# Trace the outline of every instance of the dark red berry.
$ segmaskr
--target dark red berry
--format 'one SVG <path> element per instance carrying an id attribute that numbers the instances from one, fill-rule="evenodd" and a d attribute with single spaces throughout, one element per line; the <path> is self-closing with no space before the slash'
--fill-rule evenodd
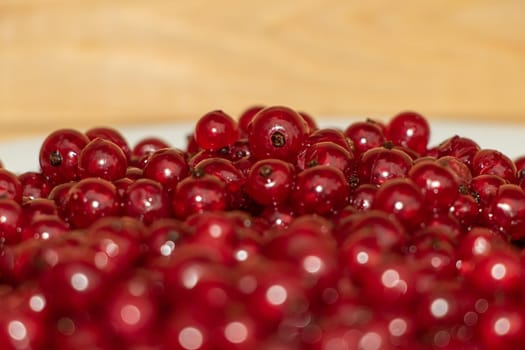
<path id="1" fill-rule="evenodd" d="M 458 189 L 459 185 L 456 180 L 453 174 L 446 168 L 433 161 L 426 161 L 424 162 L 419 162 L 412 167 L 408 173 L 408 177 L 420 188 L 424 196 L 426 204 L 430 207 L 432 211 L 448 211 L 450 207 L 458 195 Z"/>
<path id="2" fill-rule="evenodd" d="M 176 216 L 183 219 L 194 213 L 198 213 L 206 211 L 219 211 L 227 209 L 227 193 L 225 183 L 216 177 L 211 175 L 203 175 L 198 177 L 188 177 L 183 180 L 177 185 L 176 189 L 172 194 L 171 203 L 173 211 Z"/>
<path id="3" fill-rule="evenodd" d="M 424 198 L 418 186 L 411 180 L 404 178 L 399 178 L 386 181 L 378 190 L 374 199 L 373 208 L 382 210 L 387 213 L 392 214 L 396 217 L 408 228 L 416 228 L 420 226 L 426 214 L 427 208 L 424 203 Z"/>
<path id="4" fill-rule="evenodd" d="M 405 152 L 395 149 L 391 149 L 379 147 L 366 151 L 358 162 L 357 169 L 359 179 L 361 183 L 368 183 L 376 185 L 380 185 L 390 179 L 405 177 L 412 165 L 412 160 Z"/>
<path id="5" fill-rule="evenodd" d="M 352 140 L 356 153 L 360 154 L 365 152 L 370 149 L 374 148 L 379 147 L 384 144 L 385 138 L 381 129 L 376 123 L 365 121 L 367 122 L 356 122 L 347 127 L 344 133 L 348 138 Z"/>
<path id="6" fill-rule="evenodd" d="M 239 137 L 239 133 L 237 123 L 234 119 L 222 111 L 216 110 L 206 114 L 199 119 L 195 127 L 195 139 L 200 148 L 208 150 L 218 150 L 224 147 L 232 145 Z"/>
<path id="7" fill-rule="evenodd" d="M 79 180 L 78 159 L 82 149 L 90 142 L 86 135 L 78 131 L 71 129 L 60 129 L 50 134 L 44 141 L 40 149 L 39 160 L 42 172 L 52 183 L 57 184 L 65 182 Z"/>
<path id="8" fill-rule="evenodd" d="M 97 219 L 106 216 L 118 215 L 120 204 L 117 195 L 116 188 L 113 184 L 106 180 L 98 178 L 87 178 L 80 181 L 71 187 L 68 193 L 67 202 L 65 207 L 66 217 L 69 223 L 74 227 L 82 228 L 87 227 Z"/>
<path id="9" fill-rule="evenodd" d="M 0 168 L 0 198 L 12 199 L 20 203 L 22 199 L 23 191 L 22 183 L 18 177 L 13 173 L 5 169 Z"/>
<path id="10" fill-rule="evenodd" d="M 494 150 L 485 149 L 477 152 L 473 158 L 471 166 L 473 176 L 486 174 L 499 176 L 511 183 L 516 183 L 516 176 L 517 172 L 516 167 L 513 161 L 501 152 Z"/>
<path id="11" fill-rule="evenodd" d="M 32 199 L 41 197 L 46 198 L 48 195 L 52 187 L 46 180 L 42 173 L 38 172 L 29 171 L 21 174 L 18 177 L 22 185 L 22 196 L 26 198 Z"/>
<path id="12" fill-rule="evenodd" d="M 402 112 L 391 119 L 387 125 L 386 138 L 391 141 L 396 145 L 398 145 L 412 149 L 421 155 L 425 154 L 426 152 L 430 136 L 430 129 L 428 123 L 424 117 L 415 112 Z"/>
<path id="13" fill-rule="evenodd" d="M 82 150 L 78 159 L 79 173 L 82 178 L 93 177 L 97 177 L 112 181 L 124 177 L 128 166 L 128 161 L 126 156 L 120 147 L 114 143 L 100 138 L 96 138 L 89 142 Z"/>
<path id="14" fill-rule="evenodd" d="M 12 199 L 4 198 L 0 198 L 0 245 L 4 244 L 14 244 L 18 243 L 21 239 L 21 232 L 23 216 L 21 205 Z"/>
<path id="15" fill-rule="evenodd" d="M 245 136 L 248 134 L 249 126 L 250 123 L 258 112 L 265 108 L 265 106 L 257 105 L 249 108 L 243 111 L 239 117 L 238 123 L 239 131 L 241 136 Z"/>
<path id="16" fill-rule="evenodd" d="M 166 148 L 155 151 L 150 157 L 143 170 L 143 176 L 159 182 L 168 190 L 174 189 L 178 183 L 180 181 L 188 175 L 189 171 L 187 163 L 183 152 L 173 148 Z"/>
<path id="17" fill-rule="evenodd" d="M 308 133 L 308 128 L 303 118 L 295 111 L 286 107 L 275 106 L 266 108 L 257 113 L 250 124 L 248 136 L 251 155 L 256 159 L 275 158 L 287 161 L 292 162 L 299 152 L 306 140 Z"/>
<path id="18" fill-rule="evenodd" d="M 297 176 L 291 195 L 291 200 L 292 206 L 297 213 L 302 214 L 306 214 L 315 213 L 321 215 L 326 215 L 333 214 L 344 207 L 348 203 L 350 192 L 350 187 L 343 174 L 339 169 L 328 166 L 314 166 L 300 172 Z"/>
<path id="19" fill-rule="evenodd" d="M 128 186 L 125 192 L 123 200 L 123 213 L 128 216 L 140 219 L 142 221 L 146 224 L 150 224 L 157 220 L 168 216 L 171 212 L 168 197 L 162 185 L 158 182 L 148 179 L 139 179 Z"/>
<path id="20" fill-rule="evenodd" d="M 522 229 L 525 224 L 525 193 L 519 186 L 512 184 L 504 184 L 499 187 L 488 209 L 490 221 L 494 228 L 510 236 L 512 239 L 517 240 L 521 239 L 525 237 L 525 230 Z"/>
<path id="21" fill-rule="evenodd" d="M 97 138 L 100 138 L 112 142 L 121 148 L 125 155 L 128 161 L 131 159 L 131 149 L 127 141 L 123 135 L 117 130 L 113 128 L 109 127 L 97 127 L 89 129 L 85 133 L 89 140 L 91 141 Z"/>
<path id="22" fill-rule="evenodd" d="M 470 166 L 475 155 L 480 149 L 479 145 L 474 141 L 468 138 L 455 135 L 445 140 L 439 145 L 435 148 L 436 157 L 451 156 L 457 158 L 468 166 Z"/>
<path id="23" fill-rule="evenodd" d="M 290 195 L 294 182 L 295 172 L 292 164 L 276 159 L 265 159 L 257 162 L 251 167 L 246 180 L 246 192 L 254 201 L 262 205 L 277 205 L 286 201 Z"/>
<path id="24" fill-rule="evenodd" d="M 149 137 L 141 139 L 133 148 L 132 151 L 131 165 L 141 168 L 146 164 L 148 160 L 150 155 L 159 150 L 170 147 L 169 143 L 157 137 Z"/>

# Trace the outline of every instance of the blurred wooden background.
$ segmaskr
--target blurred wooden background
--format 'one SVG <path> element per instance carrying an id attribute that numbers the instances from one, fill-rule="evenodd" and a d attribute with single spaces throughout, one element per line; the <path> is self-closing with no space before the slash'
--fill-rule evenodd
<path id="1" fill-rule="evenodd" d="M 362 1 L 340 0 L 247 1 L 235 0 L 211 1 L 141 0 L 0 0 L 0 137 L 6 138 L 43 132 L 66 126 L 82 128 L 97 125 L 117 125 L 174 120 L 194 120 L 209 110 L 220 108 L 234 115 L 253 104 L 284 104 L 307 111 L 316 116 L 389 116 L 403 109 L 415 109 L 430 117 L 525 122 L 525 0 L 458 0 L 398 1 L 380 0 Z"/>

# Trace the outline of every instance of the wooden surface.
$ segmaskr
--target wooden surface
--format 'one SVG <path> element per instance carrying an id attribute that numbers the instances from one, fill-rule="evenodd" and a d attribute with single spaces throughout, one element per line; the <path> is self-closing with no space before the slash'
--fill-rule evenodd
<path id="1" fill-rule="evenodd" d="M 173 120 L 194 120 L 209 110 L 220 108 L 235 115 L 253 103 L 284 104 L 307 111 L 316 116 L 389 116 L 403 109 L 415 109 L 430 117 L 525 122 L 525 0 L 358 1 L 340 0 L 250 1 L 233 0 L 203 1 L 2 0 L 0 6 L 0 138 L 7 138 L 47 131 L 66 126 L 81 128 L 96 125 L 117 125 Z"/>

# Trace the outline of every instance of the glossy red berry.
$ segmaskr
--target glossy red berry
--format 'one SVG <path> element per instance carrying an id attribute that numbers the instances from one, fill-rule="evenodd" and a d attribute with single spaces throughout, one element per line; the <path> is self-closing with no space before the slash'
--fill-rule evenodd
<path id="1" fill-rule="evenodd" d="M 350 192 L 350 187 L 341 170 L 330 166 L 321 165 L 309 168 L 302 171 L 296 176 L 296 180 L 291 195 L 291 200 L 292 206 L 298 214 L 312 214 L 327 215 L 334 214 L 348 204 Z"/>
<path id="2" fill-rule="evenodd" d="M 100 138 L 96 138 L 89 142 L 82 150 L 78 159 L 79 173 L 82 178 L 93 177 L 97 177 L 112 181 L 124 177 L 128 166 L 128 161 L 126 156 L 120 147 L 114 143 Z"/>
<path id="3" fill-rule="evenodd" d="M 321 142 L 328 142 L 333 143 L 341 147 L 350 152 L 354 152 L 354 146 L 353 141 L 344 134 L 341 130 L 333 128 L 322 128 L 314 131 L 310 134 L 307 141 L 307 145 L 314 145 Z"/>
<path id="4" fill-rule="evenodd" d="M 425 154 L 426 152 L 430 136 L 430 128 L 425 118 L 416 112 L 402 112 L 391 119 L 387 125 L 386 134 L 386 139 L 390 140 L 396 145 L 398 145 L 412 149 L 421 155 Z"/>
<path id="5" fill-rule="evenodd" d="M 391 149 L 379 147 L 366 151 L 358 162 L 357 169 L 358 176 L 361 183 L 369 183 L 375 185 L 380 185 L 390 179 L 407 177 L 406 176 L 412 165 L 412 160 L 405 152 L 395 149 Z"/>
<path id="6" fill-rule="evenodd" d="M 131 165 L 141 168 L 148 162 L 149 156 L 160 149 L 169 148 L 170 144 L 166 141 L 160 138 L 156 137 L 147 137 L 142 139 L 134 146 L 132 150 Z"/>
<path id="7" fill-rule="evenodd" d="M 60 313 L 72 314 L 74 315 L 92 307 L 101 301 L 104 294 L 105 288 L 109 287 L 99 271 L 95 267 L 80 261 L 72 261 L 60 263 L 43 272 L 39 279 L 40 284 L 42 288 L 44 296 L 54 310 Z M 60 285 L 60 289 L 55 287 Z"/>
<path id="8" fill-rule="evenodd" d="M 97 138 L 100 138 L 112 142 L 121 148 L 125 155 L 128 161 L 131 159 L 131 149 L 126 139 L 117 129 L 109 127 L 97 127 L 89 129 L 85 133 L 89 140 L 91 141 Z"/>
<path id="9" fill-rule="evenodd" d="M 511 183 L 515 183 L 517 178 L 516 177 L 517 171 L 516 166 L 512 160 L 499 151 L 487 149 L 483 149 L 476 153 L 472 160 L 471 169 L 474 176 L 486 174 L 499 176 Z"/>
<path id="10" fill-rule="evenodd" d="M 148 225 L 161 218 L 168 217 L 171 212 L 169 203 L 168 196 L 161 184 L 153 180 L 147 179 L 139 179 L 134 182 L 126 189 L 122 203 L 124 216 L 125 215 L 136 218 Z"/>
<path id="11" fill-rule="evenodd" d="M 0 198 L 0 245 L 5 244 L 14 244 L 18 243 L 21 239 L 21 235 L 23 215 L 21 206 L 17 202 L 12 199 L 4 198 Z"/>
<path id="12" fill-rule="evenodd" d="M 276 159 L 265 159 L 257 162 L 251 167 L 246 180 L 246 192 L 254 201 L 262 205 L 277 205 L 286 201 L 290 194 L 294 183 L 295 171 L 292 164 Z"/>
<path id="13" fill-rule="evenodd" d="M 409 171 L 407 176 L 421 189 L 427 206 L 433 209 L 431 211 L 448 211 L 450 207 L 458 195 L 459 191 L 459 186 L 453 174 L 446 168 L 433 161 L 425 161 L 416 163 Z"/>
<path id="14" fill-rule="evenodd" d="M 187 163 L 183 152 L 173 148 L 166 148 L 155 151 L 150 157 L 143 170 L 143 176 L 150 179 L 157 181 L 163 185 L 168 190 L 174 189 L 178 183 L 180 181 L 188 175 L 189 171 Z"/>
<path id="15" fill-rule="evenodd" d="M 265 108 L 265 106 L 259 105 L 255 105 L 243 111 L 239 117 L 238 123 L 239 131 L 241 135 L 241 136 L 245 136 L 248 134 L 249 126 L 250 123 L 258 112 Z"/>
<path id="16" fill-rule="evenodd" d="M 420 227 L 426 214 L 426 207 L 424 203 L 424 198 L 418 186 L 411 180 L 403 178 L 387 180 L 377 191 L 374 201 L 373 208 L 378 209 L 393 215 L 408 228 L 415 228 Z"/>
<path id="17" fill-rule="evenodd" d="M 106 180 L 98 178 L 86 178 L 73 185 L 68 192 L 65 208 L 66 217 L 68 221 L 73 227 L 82 228 L 87 227 L 97 219 L 106 216 L 110 216 L 117 215 L 120 210 L 120 203 L 117 196 L 116 188 L 113 184 Z"/>
<path id="18" fill-rule="evenodd" d="M 455 135 L 445 140 L 435 148 L 435 152 L 437 157 L 450 156 L 454 157 L 458 159 L 468 166 L 470 166 L 475 155 L 480 149 L 480 146 L 474 141 L 468 138 Z"/>
<path id="19" fill-rule="evenodd" d="M 517 240 L 521 239 L 525 237 L 525 232 L 522 227 L 525 223 L 525 193 L 519 186 L 512 184 L 504 184 L 499 187 L 492 201 L 488 210 L 490 220 L 495 229 L 510 236 L 512 239 Z"/>
<path id="20" fill-rule="evenodd" d="M 40 149 L 39 160 L 41 169 L 43 173 L 52 183 L 57 184 L 69 181 L 79 180 L 78 159 L 82 149 L 90 142 L 86 135 L 78 131 L 71 129 L 60 129 L 47 136 Z"/>
<path id="21" fill-rule="evenodd" d="M 239 133 L 237 123 L 234 119 L 219 109 L 206 114 L 199 119 L 195 127 L 195 139 L 200 148 L 207 150 L 218 150 L 222 148 L 233 144 L 239 137 Z"/>
<path id="22" fill-rule="evenodd" d="M 344 133 L 348 138 L 352 140 L 356 153 L 360 154 L 365 152 L 370 149 L 374 148 L 379 147 L 384 144 L 385 138 L 382 130 L 376 123 L 369 121 L 364 121 L 362 122 L 354 122 L 348 126 Z"/>
<path id="23" fill-rule="evenodd" d="M 266 108 L 257 113 L 250 124 L 248 136 L 251 155 L 256 159 L 276 158 L 287 161 L 292 162 L 297 155 L 304 144 L 308 135 L 308 128 L 303 118 L 296 112 L 290 108 L 278 106 Z"/>
<path id="24" fill-rule="evenodd" d="M 304 168 L 319 165 L 325 165 L 334 167 L 342 171 L 345 175 L 350 176 L 354 169 L 354 163 L 355 163 L 353 154 L 339 145 L 329 142 L 319 142 L 308 147 L 305 152 L 304 159 Z"/>
<path id="25" fill-rule="evenodd" d="M 22 185 L 22 196 L 26 198 L 32 199 L 41 197 L 46 198 L 48 195 L 52 187 L 46 180 L 42 173 L 38 172 L 29 171 L 21 174 L 18 177 Z"/>
<path id="26" fill-rule="evenodd" d="M 520 287 L 523 282 L 523 278 L 519 256 L 516 252 L 508 249 L 490 251 L 492 253 L 485 255 L 479 255 L 472 260 L 468 261 L 466 265 L 462 268 L 462 273 L 467 283 L 481 295 L 488 297 L 494 297 L 499 294 L 510 295 L 521 292 Z"/>
<path id="27" fill-rule="evenodd" d="M 219 211 L 227 209 L 227 193 L 225 183 L 216 177 L 211 175 L 204 175 L 197 177 L 188 177 L 183 180 L 177 185 L 176 190 L 172 193 L 171 204 L 173 211 L 177 217 L 183 219 L 194 213 L 200 213 L 206 211 Z"/>
<path id="28" fill-rule="evenodd" d="M 22 199 L 23 191 L 22 184 L 20 180 L 15 174 L 11 172 L 6 169 L 0 168 L 0 198 L 5 198 L 12 199 L 20 203 Z"/>
<path id="29" fill-rule="evenodd" d="M 525 316 L 520 306 L 512 303 L 502 305 L 491 305 L 488 310 L 480 315 L 478 324 L 476 326 L 476 335 L 484 349 L 520 349 L 523 345 L 523 334 L 525 330 Z"/>

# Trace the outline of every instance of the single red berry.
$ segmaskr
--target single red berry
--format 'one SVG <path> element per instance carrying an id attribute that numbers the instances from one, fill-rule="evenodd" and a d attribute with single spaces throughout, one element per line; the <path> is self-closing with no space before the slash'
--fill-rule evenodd
<path id="1" fill-rule="evenodd" d="M 402 112 L 391 119 L 387 126 L 386 134 L 386 138 L 391 141 L 396 145 L 407 147 L 412 149 L 421 155 L 425 154 L 426 152 L 430 136 L 430 128 L 428 123 L 423 116 L 415 112 Z"/>
<path id="2" fill-rule="evenodd" d="M 12 199 L 20 203 L 22 201 L 23 189 L 22 184 L 19 178 L 15 174 L 11 172 L 6 169 L 0 168 L 0 198 L 5 198 Z"/>
<path id="3" fill-rule="evenodd" d="M 516 179 L 517 171 L 516 166 L 511 159 L 499 151 L 487 149 L 484 149 L 477 152 L 473 158 L 471 166 L 473 176 L 486 174 L 499 176 L 511 183 L 516 183 L 517 177 Z"/>
<path id="4" fill-rule="evenodd" d="M 427 208 L 424 203 L 424 198 L 418 186 L 412 180 L 405 178 L 399 178 L 386 181 L 378 190 L 374 199 L 373 208 L 383 210 L 384 212 L 392 214 L 396 217 L 408 228 L 416 228 L 420 226 L 424 220 Z"/>
<path id="5" fill-rule="evenodd" d="M 508 302 L 502 305 L 490 305 L 488 309 L 479 316 L 479 321 L 476 325 L 476 335 L 483 349 L 521 349 L 523 345 L 523 335 L 525 331 L 525 316 L 520 303 Z"/>
<path id="6" fill-rule="evenodd" d="M 142 139 L 133 147 L 130 165 L 132 165 L 141 168 L 148 162 L 149 156 L 160 149 L 169 148 L 170 144 L 162 139 L 155 137 L 147 137 Z"/>
<path id="7" fill-rule="evenodd" d="M 188 177 L 179 182 L 175 190 L 172 194 L 171 203 L 173 211 L 178 218 L 185 218 L 192 214 L 207 211 L 221 211 L 227 209 L 227 192 L 225 183 L 216 177 L 211 175 L 204 175 L 197 177 Z"/>
<path id="8" fill-rule="evenodd" d="M 68 194 L 69 190 L 76 182 L 68 182 L 66 183 L 60 184 L 53 187 L 49 194 L 47 198 L 53 200 L 56 204 L 58 211 L 59 216 L 63 218 L 65 217 L 65 211 L 66 205 L 68 198 Z"/>
<path id="9" fill-rule="evenodd" d="M 96 138 L 89 142 L 82 150 L 78 159 L 79 173 L 82 178 L 93 177 L 99 177 L 111 181 L 124 177 L 128 166 L 128 161 L 126 156 L 120 147 L 114 143 L 100 138 Z"/>
<path id="10" fill-rule="evenodd" d="M 474 141 L 468 138 L 455 135 L 445 140 L 440 144 L 436 147 L 435 152 L 437 158 L 445 156 L 450 156 L 454 157 L 458 159 L 468 166 L 470 166 L 475 155 L 480 149 L 480 146 Z"/>
<path id="11" fill-rule="evenodd" d="M 72 261 L 60 263 L 44 271 L 39 277 L 39 283 L 42 288 L 44 296 L 51 306 L 53 310 L 60 314 L 64 313 L 73 315 L 84 312 L 91 309 L 102 300 L 106 288 L 109 287 L 108 282 L 104 280 L 102 274 L 93 266 L 81 261 Z"/>
<path id="12" fill-rule="evenodd" d="M 485 227 L 475 226 L 459 240 L 456 250 L 459 258 L 463 262 L 469 265 L 473 265 L 469 262 L 475 262 L 475 259 L 481 256 L 489 255 L 504 248 L 506 244 L 506 241 L 494 231 Z"/>
<path id="13" fill-rule="evenodd" d="M 62 236 L 69 233 L 69 226 L 61 219 L 58 216 L 47 215 L 41 216 L 33 220 L 29 225 L 25 226 L 22 232 L 22 240 L 27 240 L 31 239 L 38 240 L 47 240 Z"/>
<path id="14" fill-rule="evenodd" d="M 317 123 L 316 122 L 314 118 L 309 114 L 303 111 L 298 111 L 298 114 L 302 117 L 306 124 L 310 133 L 318 129 Z"/>
<path id="15" fill-rule="evenodd" d="M 399 178 L 403 178 L 407 176 L 408 172 L 412 165 L 412 160 L 405 152 L 395 149 L 390 149 L 382 147 L 378 147 L 369 150 L 364 153 L 358 161 L 357 166 L 357 171 L 359 179 L 361 183 L 368 183 L 376 185 L 380 185 L 390 179 Z"/>
<path id="16" fill-rule="evenodd" d="M 97 138 L 100 138 L 114 143 L 121 148 L 125 155 L 128 161 L 131 160 L 131 149 L 127 141 L 123 135 L 117 130 L 113 128 L 109 127 L 96 127 L 92 128 L 85 132 L 86 135 L 89 139 L 91 141 Z"/>
<path id="17" fill-rule="evenodd" d="M 70 188 L 65 209 L 68 222 L 74 227 L 79 228 L 89 227 L 96 219 L 106 216 L 118 215 L 120 203 L 117 196 L 116 187 L 110 182 L 106 180 L 98 178 L 86 178 L 77 183 Z"/>
<path id="18" fill-rule="evenodd" d="M 452 156 L 444 156 L 436 160 L 436 163 L 448 169 L 453 175 L 459 185 L 464 186 L 469 186 L 471 182 L 472 178 L 472 174 L 468 166 L 463 162 L 457 158 Z"/>
<path id="19" fill-rule="evenodd" d="M 356 153 L 360 154 L 365 152 L 370 149 L 374 148 L 379 147 L 384 144 L 385 138 L 382 130 L 376 123 L 367 121 L 357 122 L 350 124 L 344 132 L 345 136 L 352 140 Z"/>
<path id="20" fill-rule="evenodd" d="M 70 181 L 79 180 L 78 159 L 82 149 L 90 142 L 86 135 L 78 131 L 71 129 L 59 129 L 49 135 L 44 141 L 40 149 L 39 160 L 42 172 L 52 183 L 57 184 Z"/>
<path id="21" fill-rule="evenodd" d="M 361 184 L 351 192 L 349 204 L 358 210 L 362 211 L 366 211 L 372 208 L 375 195 L 377 191 L 377 186 L 370 184 Z"/>
<path id="22" fill-rule="evenodd" d="M 9 309 L 5 307 L 0 310 L 0 341 L 4 349 L 40 349 L 45 347 L 47 338 L 46 329 L 40 322 L 29 314 L 16 310 Z"/>
<path id="23" fill-rule="evenodd" d="M 278 106 L 266 108 L 257 113 L 250 124 L 248 136 L 250 151 L 253 158 L 258 159 L 275 158 L 287 161 L 293 161 L 306 141 L 308 133 L 308 127 L 302 117 L 296 112 L 290 108 Z"/>
<path id="24" fill-rule="evenodd" d="M 315 213 L 321 215 L 327 215 L 335 213 L 348 204 L 350 192 L 350 187 L 343 174 L 339 169 L 333 167 L 320 165 L 312 167 L 301 171 L 297 176 L 291 195 L 291 200 L 292 206 L 297 213 L 304 214 Z"/>
<path id="25" fill-rule="evenodd" d="M 22 185 L 22 196 L 26 198 L 33 199 L 42 197 L 43 198 L 47 197 L 52 187 L 47 181 L 43 175 L 39 172 L 28 171 L 21 174 L 18 177 Z"/>
<path id="26" fill-rule="evenodd" d="M 206 114 L 199 119 L 195 127 L 195 139 L 200 148 L 208 150 L 218 150 L 224 147 L 232 145 L 239 137 L 239 133 L 237 123 L 234 119 L 222 111 L 216 110 Z"/>
<path id="27" fill-rule="evenodd" d="M 505 295 L 512 295 L 517 293 L 521 293 L 523 280 L 522 271 L 519 255 L 514 250 L 506 248 L 506 249 L 493 250 L 490 254 L 482 255 L 477 255 L 474 259 L 467 261 L 465 266 L 462 266 L 462 273 L 467 284 L 482 296 L 490 297 L 494 297 L 502 293 Z"/>
<path id="28" fill-rule="evenodd" d="M 178 247 L 182 244 L 185 237 L 189 235 L 189 228 L 180 220 L 169 218 L 156 220 L 149 228 L 146 240 L 148 248 L 148 254 L 154 257 L 162 256 L 167 257 L 178 252 Z"/>
<path id="29" fill-rule="evenodd" d="M 464 228 L 468 228 L 474 225 L 477 221 L 479 214 L 480 208 L 478 203 L 474 197 L 470 194 L 459 193 L 449 209 L 450 213 L 455 217 Z"/>
<path id="30" fill-rule="evenodd" d="M 160 314 L 162 311 L 159 304 L 159 299 L 155 289 L 155 281 L 151 276 L 136 271 L 132 276 L 120 282 L 110 292 L 103 308 L 103 315 L 104 323 L 126 344 L 131 346 L 151 338 L 153 333 L 159 328 Z"/>
<path id="31" fill-rule="evenodd" d="M 458 195 L 458 189 L 459 185 L 456 180 L 453 174 L 446 168 L 433 161 L 427 161 L 423 162 L 419 162 L 412 167 L 408 173 L 408 177 L 420 188 L 424 196 L 426 204 L 433 211 L 448 211 L 450 207 Z"/>
<path id="32" fill-rule="evenodd" d="M 14 244 L 18 243 L 21 239 L 21 232 L 23 220 L 23 214 L 21 206 L 15 201 L 11 199 L 5 198 L 0 198 L 0 246 L 2 243 L 9 244 Z"/>
<path id="33" fill-rule="evenodd" d="M 92 262 L 97 269 L 110 278 L 114 278 L 127 275 L 131 272 L 140 260 L 143 252 L 143 248 L 142 244 L 146 235 L 146 230 L 142 223 L 136 219 L 128 217 L 119 218 L 113 217 L 106 217 L 94 223 L 84 234 L 87 241 L 84 244 L 93 254 Z"/>
<path id="34" fill-rule="evenodd" d="M 139 219 L 148 225 L 161 218 L 167 217 L 171 213 L 168 197 L 163 187 L 159 182 L 149 179 L 139 179 L 132 183 L 126 190 L 123 200 L 123 212 L 125 215 Z"/>
<path id="35" fill-rule="evenodd" d="M 320 142 L 309 146 L 311 147 L 306 148 L 304 159 L 304 168 L 319 165 L 323 165 L 332 166 L 342 171 L 346 176 L 350 176 L 354 169 L 354 158 L 353 153 L 334 143 L 330 142 Z"/>
<path id="36" fill-rule="evenodd" d="M 508 235 L 514 240 L 518 240 L 525 237 L 525 232 L 523 229 L 523 225 L 525 225 L 525 193 L 519 186 L 512 184 L 504 184 L 499 187 L 488 209 L 490 221 L 497 231 L 498 230 Z"/>
<path id="37" fill-rule="evenodd" d="M 419 271 L 429 273 L 436 278 L 448 279 L 452 280 L 457 277 L 455 242 L 453 238 L 438 228 L 428 227 L 415 234 L 410 241 L 408 245 L 409 259 L 412 260 L 413 266 Z"/>
<path id="38" fill-rule="evenodd" d="M 330 142 L 338 145 L 342 147 L 346 150 L 350 152 L 354 152 L 354 146 L 353 141 L 344 134 L 341 130 L 333 128 L 325 128 L 321 129 L 318 129 L 312 132 L 309 136 L 306 142 L 307 145 L 313 145 L 317 143 L 324 142 Z"/>
<path id="39" fill-rule="evenodd" d="M 471 184 L 471 189 L 475 198 L 484 206 L 488 206 L 494 197 L 497 192 L 498 188 L 502 185 L 507 183 L 507 181 L 501 177 L 497 175 L 478 175 L 473 178 Z"/>
<path id="40" fill-rule="evenodd" d="M 167 148 L 158 150 L 151 155 L 143 170 L 143 176 L 150 179 L 157 181 L 163 185 L 168 190 L 174 189 L 178 183 L 180 181 L 187 176 L 189 172 L 187 163 L 183 152 L 173 148 Z"/>
<path id="41" fill-rule="evenodd" d="M 25 221 L 29 223 L 34 220 L 39 218 L 41 216 L 58 216 L 58 208 L 56 204 L 53 200 L 44 198 L 36 198 L 38 199 L 27 200 L 22 204 L 22 208 Z"/>
<path id="42" fill-rule="evenodd" d="M 265 106 L 259 105 L 255 105 L 243 111 L 239 117 L 238 123 L 239 131 L 241 136 L 246 136 L 248 133 L 249 125 L 250 123 L 258 112 L 265 108 Z"/>
<path id="43" fill-rule="evenodd" d="M 286 201 L 290 195 L 293 185 L 295 174 L 293 165 L 284 161 L 276 159 L 265 159 L 257 162 L 251 167 L 246 180 L 246 192 L 254 201 L 262 205 L 277 205 Z"/>

